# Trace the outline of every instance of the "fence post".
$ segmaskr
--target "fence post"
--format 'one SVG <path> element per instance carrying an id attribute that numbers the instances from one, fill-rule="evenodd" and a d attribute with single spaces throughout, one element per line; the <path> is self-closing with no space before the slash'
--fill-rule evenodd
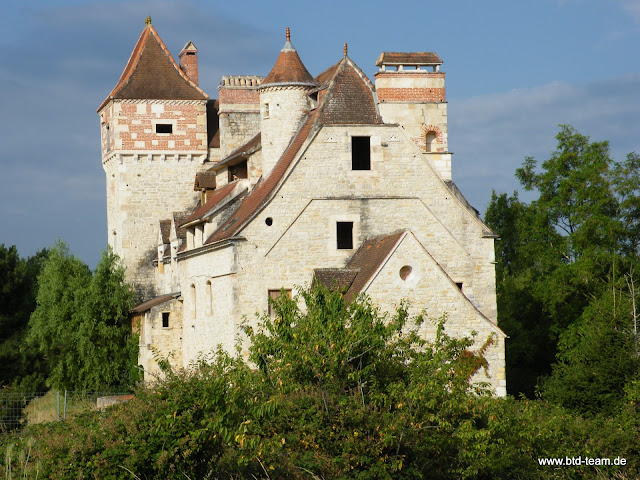
<path id="1" fill-rule="evenodd" d="M 56 392 L 57 406 L 56 412 L 57 414 L 57 422 L 61 421 L 60 420 L 60 392 L 58 391 Z"/>
<path id="2" fill-rule="evenodd" d="M 66 415 L 67 397 L 67 390 L 65 390 L 64 400 L 63 415 L 63 422 L 66 421 Z"/>

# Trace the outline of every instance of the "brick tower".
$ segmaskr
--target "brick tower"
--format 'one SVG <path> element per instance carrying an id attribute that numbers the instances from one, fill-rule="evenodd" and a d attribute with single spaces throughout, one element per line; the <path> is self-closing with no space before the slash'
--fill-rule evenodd
<path id="1" fill-rule="evenodd" d="M 158 222 L 170 212 L 192 208 L 196 197 L 193 187 L 193 178 L 207 158 L 207 125 L 206 106 L 208 97 L 197 85 L 197 49 L 190 41 L 182 52 L 184 72 L 176 63 L 148 18 L 146 24 L 116 85 L 97 110 L 100 118 L 102 147 L 102 164 L 106 174 L 108 243 L 122 259 L 127 270 L 127 280 L 135 284 L 140 297 L 149 298 L 155 294 L 153 259 L 157 258 L 157 236 Z"/>

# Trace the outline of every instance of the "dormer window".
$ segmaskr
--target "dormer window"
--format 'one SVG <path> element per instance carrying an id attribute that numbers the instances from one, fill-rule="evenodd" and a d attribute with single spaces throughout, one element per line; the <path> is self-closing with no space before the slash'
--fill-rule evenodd
<path id="1" fill-rule="evenodd" d="M 245 160 L 237 165 L 229 166 L 228 171 L 228 183 L 238 179 L 248 179 L 248 172 L 247 161 Z"/>
<path id="2" fill-rule="evenodd" d="M 156 127 L 156 133 L 159 134 L 172 134 L 173 132 L 173 124 L 167 123 L 157 123 L 155 127 Z"/>

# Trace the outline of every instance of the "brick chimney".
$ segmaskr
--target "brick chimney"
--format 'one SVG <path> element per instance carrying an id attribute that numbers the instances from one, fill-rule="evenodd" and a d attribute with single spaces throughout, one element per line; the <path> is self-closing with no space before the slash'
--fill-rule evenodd
<path id="1" fill-rule="evenodd" d="M 198 64 L 197 49 L 193 43 L 190 40 L 183 48 L 179 54 L 179 59 L 180 67 L 183 71 L 195 85 L 199 85 L 198 70 Z"/>

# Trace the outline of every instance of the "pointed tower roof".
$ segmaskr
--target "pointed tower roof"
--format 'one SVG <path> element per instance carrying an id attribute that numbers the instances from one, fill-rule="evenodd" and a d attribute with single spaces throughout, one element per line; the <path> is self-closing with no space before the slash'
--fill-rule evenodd
<path id="1" fill-rule="evenodd" d="M 144 99 L 207 100 L 208 96 L 199 87 L 189 80 L 187 76 L 179 67 L 174 60 L 153 26 L 148 22 L 138 40 L 123 72 L 115 87 L 98 109 L 99 112 L 111 99 Z"/>
<path id="2" fill-rule="evenodd" d="M 270 72 L 260 85 L 260 89 L 271 86 L 288 85 L 317 86 L 317 84 L 302 62 L 290 40 L 290 30 L 287 26 L 286 33 L 286 41 L 273 67 Z"/>
<path id="3" fill-rule="evenodd" d="M 345 43 L 343 59 L 323 72 L 316 79 L 320 85 L 319 90 L 321 100 L 318 108 L 319 112 L 319 121 L 324 124 L 379 124 L 383 123 L 377 107 L 377 101 L 374 88 L 371 82 L 358 66 L 347 56 L 347 49 Z"/>

